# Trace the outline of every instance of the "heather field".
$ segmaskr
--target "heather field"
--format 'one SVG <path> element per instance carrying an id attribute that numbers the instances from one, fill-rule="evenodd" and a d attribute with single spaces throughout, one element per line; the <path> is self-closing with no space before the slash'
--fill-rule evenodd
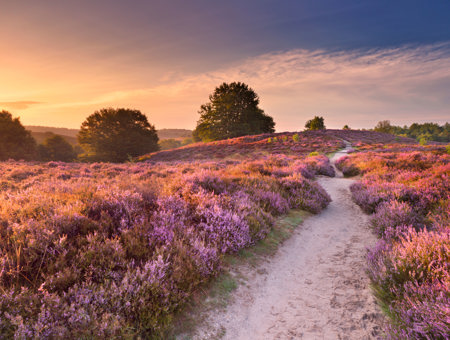
<path id="1" fill-rule="evenodd" d="M 54 162 L 46 163 L 0 162 L 0 338 L 150 338 L 160 336 L 171 322 L 172 316 L 197 288 L 219 273 L 223 256 L 254 244 L 268 233 L 276 217 L 287 213 L 289 209 L 301 209 L 318 214 L 330 201 L 330 196 L 313 180 L 316 175 L 335 176 L 327 156 L 307 153 L 314 151 L 321 153 L 334 151 L 342 146 L 342 141 L 320 134 L 308 139 L 291 136 L 263 142 L 263 150 L 253 147 L 254 156 L 239 160 L 157 162 L 152 160 L 139 163 L 117 164 L 99 163 L 87 164 Z M 219 142 L 202 146 L 211 154 L 222 157 L 224 150 Z M 246 138 L 225 142 L 236 148 L 236 152 L 247 149 Z M 170 160 L 169 154 L 162 152 L 160 156 Z"/>
<path id="2" fill-rule="evenodd" d="M 139 160 L 162 161 L 180 161 L 201 160 L 230 158 L 245 159 L 250 156 L 253 157 L 259 157 L 266 156 L 270 154 L 299 155 L 306 155 L 312 152 L 318 152 L 329 153 L 345 146 L 339 137 L 320 131 L 304 131 L 291 133 L 287 132 L 283 133 L 264 134 L 251 136 L 246 136 L 207 143 L 198 143 L 189 145 L 173 150 L 157 152 L 140 157 Z M 366 133 L 362 138 L 365 142 L 371 133 Z M 392 136 L 387 134 L 380 134 L 386 136 Z"/>
<path id="3" fill-rule="evenodd" d="M 380 303 L 390 320 L 387 330 L 388 337 L 395 339 L 448 339 L 450 332 L 450 258 L 449 196 L 450 190 L 450 156 L 444 147 L 432 146 L 394 145 L 381 148 L 374 146 L 364 147 L 364 151 L 339 159 L 337 166 L 347 176 L 361 174 L 361 179 L 351 187 L 354 201 L 367 213 L 371 215 L 370 222 L 379 239 L 378 243 L 368 252 L 368 270 L 374 292 Z"/>
<path id="4" fill-rule="evenodd" d="M 395 339 L 445 339 L 449 333 L 449 236 L 450 155 L 443 146 L 419 146 L 409 139 L 367 131 L 327 130 L 250 136 L 209 143 L 199 143 L 172 150 L 149 154 L 140 158 L 141 162 L 124 164 L 102 163 L 25 162 L 7 161 L 0 164 L 0 338 L 160 338 L 172 324 L 174 315 L 198 289 L 222 272 L 224 256 L 251 246 L 268 235 L 277 218 L 287 214 L 291 208 L 318 214 L 331 202 L 330 196 L 315 179 L 317 175 L 334 178 L 335 171 L 326 154 L 342 149 L 348 140 L 357 148 L 337 161 L 336 166 L 346 177 L 361 176 L 350 187 L 353 199 L 370 217 L 370 226 L 380 239 L 369 251 L 367 265 L 375 296 L 389 318 L 386 335 Z M 336 203 L 324 217 L 327 225 L 342 213 L 350 220 L 354 214 L 349 203 Z M 320 179 L 337 198 L 351 183 Z M 364 277 L 355 277 L 352 294 L 357 294 L 364 302 Z M 349 312 L 344 304 L 340 306 L 350 322 L 356 322 L 355 313 L 365 318 L 363 301 L 361 310 Z M 333 245 L 329 244 L 330 267 L 337 268 Z M 349 276 L 340 284 L 331 299 L 336 299 L 340 289 L 348 289 Z M 332 225 L 322 231 L 324 237 L 341 232 Z M 356 259 L 368 237 L 351 249 Z M 314 278 L 313 267 L 304 267 L 305 273 Z M 286 256 L 287 272 L 294 261 Z M 343 239 L 340 247 L 356 245 Z M 343 272 L 336 271 L 334 280 L 340 280 Z M 340 255 L 343 261 L 351 261 L 345 252 Z M 355 267 L 353 262 L 343 262 L 343 266 Z M 323 243 L 317 242 L 319 254 Z M 303 289 L 314 286 L 307 282 Z M 366 233 L 360 225 L 359 232 Z"/>

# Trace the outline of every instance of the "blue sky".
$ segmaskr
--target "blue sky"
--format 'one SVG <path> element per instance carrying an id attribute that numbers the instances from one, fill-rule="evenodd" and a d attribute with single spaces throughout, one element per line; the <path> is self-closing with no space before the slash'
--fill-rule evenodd
<path id="1" fill-rule="evenodd" d="M 373 127 L 375 115 L 381 119 L 389 116 L 393 123 L 408 124 L 428 118 L 441 123 L 448 120 L 450 101 L 444 93 L 450 93 L 448 69 L 450 53 L 450 1 L 351 1 L 347 0 L 297 1 L 210 1 L 64 1 L 14 2 L 0 0 L 0 42 L 9 53 L 0 56 L 0 107 L 9 110 L 27 124 L 78 127 L 86 116 L 104 106 L 126 106 L 141 109 L 157 127 L 193 128 L 198 117 L 197 109 L 221 81 L 246 81 L 260 95 L 262 108 L 276 120 L 278 130 L 285 130 L 295 126 L 298 130 L 309 117 L 321 113 L 333 128 L 348 124 L 357 127 Z M 324 64 L 336 66 L 324 72 Z M 386 86 L 393 91 L 382 90 Z"/>

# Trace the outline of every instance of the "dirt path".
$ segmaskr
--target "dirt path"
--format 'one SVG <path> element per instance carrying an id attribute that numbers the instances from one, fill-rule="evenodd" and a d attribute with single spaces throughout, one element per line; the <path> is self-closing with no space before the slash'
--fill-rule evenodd
<path id="1" fill-rule="evenodd" d="M 333 178 L 320 178 L 319 182 L 331 196 L 333 201 L 321 214 L 308 218 L 279 250 L 276 255 L 255 272 L 249 272 L 246 285 L 241 285 L 233 295 L 232 301 L 225 312 L 212 316 L 208 322 L 208 330 L 203 330 L 198 339 L 208 338 L 208 331 L 222 329 L 223 339 L 371 339 L 379 335 L 381 316 L 368 287 L 368 280 L 365 273 L 365 261 L 366 247 L 377 241 L 367 226 L 367 218 L 351 200 L 349 186 L 353 181 L 339 177 Z M 333 160 L 338 159 L 346 150 L 334 155 Z"/>

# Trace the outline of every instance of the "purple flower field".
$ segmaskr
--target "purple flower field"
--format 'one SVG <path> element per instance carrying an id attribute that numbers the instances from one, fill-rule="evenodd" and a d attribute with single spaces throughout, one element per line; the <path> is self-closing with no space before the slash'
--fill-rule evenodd
<path id="1" fill-rule="evenodd" d="M 302 209 L 318 214 L 330 201 L 330 197 L 313 179 L 316 174 L 335 176 L 326 156 L 299 156 L 278 154 L 240 161 L 236 160 L 129 164 L 24 163 L 9 161 L 0 164 L 0 338 L 67 338 L 158 337 L 170 323 L 173 314 L 198 287 L 220 272 L 222 256 L 253 244 L 268 233 L 276 217 L 285 214 L 290 209 Z"/>
<path id="2" fill-rule="evenodd" d="M 362 174 L 361 180 L 351 186 L 354 201 L 366 212 L 371 214 L 371 223 L 380 239 L 374 248 L 370 249 L 368 256 L 368 269 L 375 294 L 390 320 L 387 330 L 388 337 L 394 339 L 448 339 L 450 332 L 450 203 L 450 156 L 444 147 L 394 146 L 382 150 L 362 152 L 341 158 L 337 165 L 345 173 L 351 171 Z"/>

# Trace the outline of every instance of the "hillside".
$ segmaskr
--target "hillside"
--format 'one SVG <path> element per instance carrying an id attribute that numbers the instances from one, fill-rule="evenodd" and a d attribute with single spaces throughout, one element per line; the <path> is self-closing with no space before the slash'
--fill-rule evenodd
<path id="1" fill-rule="evenodd" d="M 281 154 L 306 155 L 312 152 L 317 151 L 328 153 L 340 147 L 345 147 L 342 140 L 346 140 L 357 146 L 392 143 L 413 144 L 417 143 L 414 139 L 396 136 L 389 134 L 371 131 L 349 130 L 326 130 L 319 131 L 288 132 L 239 137 L 237 138 L 207 143 L 198 143 L 192 144 L 176 149 L 161 151 L 142 156 L 138 160 L 145 161 L 180 161 L 210 159 L 222 159 L 226 157 L 236 158 L 245 157 L 246 155 L 258 153 L 263 154 Z"/>
<path id="2" fill-rule="evenodd" d="M 144 162 L 133 164 L 40 162 L 30 163 L 9 161 L 0 163 L 0 306 L 0 338 L 104 338 L 168 338 L 160 334 L 169 327 L 173 316 L 203 285 L 219 275 L 224 265 L 224 256 L 251 246 L 271 232 L 276 219 L 293 209 L 302 209 L 316 215 L 330 203 L 330 197 L 314 179 L 316 175 L 335 176 L 326 156 L 270 155 L 266 157 L 257 159 L 251 156 L 241 161 L 180 162 L 155 164 Z M 331 144 L 340 147 L 338 141 L 323 134 L 311 140 L 317 143 L 317 151 L 332 150 Z M 274 150 L 280 146 L 271 143 Z"/>
<path id="3" fill-rule="evenodd" d="M 192 136 L 192 130 L 184 129 L 159 129 L 158 131 L 157 129 L 158 136 L 160 140 L 167 139 L 178 139 L 191 138 Z"/>

